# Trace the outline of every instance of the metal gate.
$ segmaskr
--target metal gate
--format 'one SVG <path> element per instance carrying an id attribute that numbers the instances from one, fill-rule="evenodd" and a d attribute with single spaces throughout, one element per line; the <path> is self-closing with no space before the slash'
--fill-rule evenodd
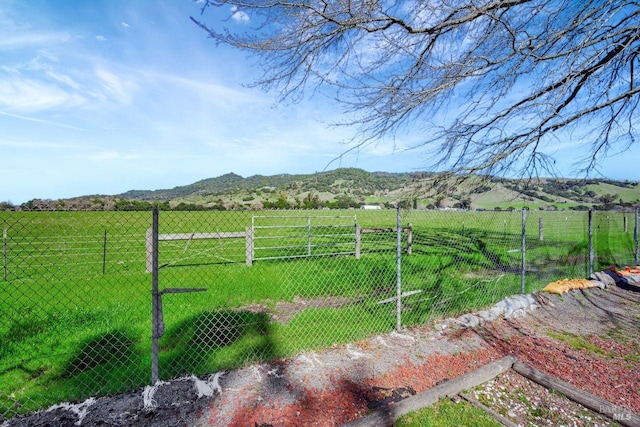
<path id="1" fill-rule="evenodd" d="M 265 216 L 253 216 L 251 228 L 253 237 L 251 255 L 253 261 L 311 257 L 318 256 L 355 255 L 356 250 L 356 236 L 357 220 L 356 216 L 313 216 L 309 215 L 303 216 L 269 215 Z"/>

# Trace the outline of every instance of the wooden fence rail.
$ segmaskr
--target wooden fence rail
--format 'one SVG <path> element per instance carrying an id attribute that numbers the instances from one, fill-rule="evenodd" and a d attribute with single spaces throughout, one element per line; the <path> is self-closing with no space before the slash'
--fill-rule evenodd
<path id="1" fill-rule="evenodd" d="M 253 244 L 254 240 L 253 232 L 251 227 L 246 227 L 246 230 L 242 232 L 224 232 L 206 233 L 202 232 L 186 233 L 162 234 L 158 234 L 158 241 L 169 241 L 184 240 L 188 241 L 206 239 L 218 239 L 245 238 L 245 261 L 247 266 L 253 265 Z M 397 228 L 363 228 L 356 224 L 355 233 L 355 255 L 356 259 L 360 259 L 361 255 L 361 236 L 365 234 L 397 232 Z M 152 235 L 152 229 L 148 229 L 146 235 L 146 271 L 150 273 L 153 267 L 152 262 L 153 258 Z M 412 250 L 412 225 L 408 223 L 408 226 L 401 228 L 402 232 L 407 233 L 407 243 L 406 254 L 411 256 Z"/>
<path id="2" fill-rule="evenodd" d="M 227 232 L 205 233 L 188 233 L 166 234 L 158 234 L 158 241 L 164 241 L 187 240 L 187 241 L 203 239 L 220 239 L 241 238 L 245 238 L 246 243 L 245 246 L 246 248 L 245 253 L 246 265 L 252 265 L 252 256 L 253 236 L 251 227 L 247 227 L 244 232 Z M 148 229 L 146 236 L 146 272 L 152 272 L 153 249 L 152 244 L 152 229 Z"/>

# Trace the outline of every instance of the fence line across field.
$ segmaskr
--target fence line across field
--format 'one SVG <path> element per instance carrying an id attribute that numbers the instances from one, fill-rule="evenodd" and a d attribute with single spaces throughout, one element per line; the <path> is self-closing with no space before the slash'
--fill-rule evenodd
<path id="1" fill-rule="evenodd" d="M 40 269 L 52 269 L 56 267 L 61 256 L 83 258 L 94 249 L 98 243 L 102 249 L 100 260 L 87 260 L 81 261 L 77 260 L 72 263 L 76 266 L 100 265 L 102 274 L 106 274 L 108 248 L 108 230 L 105 229 L 99 236 L 91 235 L 58 236 L 54 239 L 43 237 L 31 238 L 27 244 L 22 243 L 20 250 L 21 254 L 40 259 L 37 264 Z M 10 249 L 9 244 L 12 239 L 9 234 L 9 229 L 2 229 L 2 254 L 3 280 L 7 282 L 9 273 L 9 255 Z M 117 253 L 120 258 L 127 256 L 136 257 L 139 253 L 133 249 L 125 250 L 118 246 Z"/>
<path id="2" fill-rule="evenodd" d="M 357 216 L 254 216 L 250 227 L 246 227 L 245 231 L 233 232 L 201 232 L 158 234 L 158 241 L 186 241 L 183 255 L 187 250 L 191 241 L 204 240 L 245 239 L 245 264 L 250 267 L 255 261 L 292 259 L 319 256 L 353 255 L 359 260 L 362 253 L 362 234 L 372 234 L 397 233 L 397 228 L 388 227 L 384 228 L 363 228 L 357 221 Z M 146 269 L 148 273 L 152 272 L 152 240 L 150 236 L 153 229 L 147 229 L 146 240 Z M 406 254 L 410 255 L 412 251 L 412 227 L 409 223 L 407 227 L 400 227 L 400 231 L 407 234 L 407 243 Z M 322 224 L 323 220 L 331 222 L 339 220 L 352 219 L 353 223 L 337 223 Z M 260 220 L 271 219 L 278 222 L 272 225 L 260 225 Z M 304 220 L 305 224 L 285 225 L 288 221 Z M 334 248 L 326 252 L 313 251 L 321 248 Z M 256 253 L 266 253 L 268 251 L 277 255 L 256 255 Z M 279 243 L 284 241 L 295 243 L 284 245 Z M 313 230 L 322 230 L 314 234 Z M 274 231 L 281 234 L 268 233 Z M 105 231 L 105 247 L 107 239 Z M 271 241 L 277 242 L 273 244 L 267 243 Z M 293 230 L 294 234 L 286 233 Z M 298 234 L 297 230 L 304 231 Z M 319 240 L 325 243 L 318 243 Z"/>
<path id="3" fill-rule="evenodd" d="M 253 236 L 253 245 L 251 253 L 252 261 L 263 260 L 273 260 L 333 255 L 349 255 L 355 253 L 355 229 L 357 225 L 357 217 L 335 215 L 331 216 L 323 215 L 312 216 L 288 215 L 279 216 L 269 215 L 253 215 L 251 219 L 251 228 Z M 332 248 L 336 250 L 322 251 L 320 248 Z M 313 229 L 321 230 L 319 234 L 314 234 Z"/>
<path id="4" fill-rule="evenodd" d="M 251 212 L 173 212 L 156 210 L 152 212 L 102 213 L 76 212 L 0 212 L 3 268 L 0 298 L 0 387 L 0 420 L 53 404 L 61 395 L 68 401 L 122 392 L 191 373 L 198 376 L 348 342 L 484 308 L 511 294 L 541 289 L 546 283 L 568 277 L 584 277 L 599 268 L 638 262 L 638 209 L 631 224 L 626 213 L 606 212 L 466 211 L 383 210 L 334 215 L 315 210 L 295 215 L 291 211 L 259 216 Z"/>
<path id="5" fill-rule="evenodd" d="M 157 234 L 157 241 L 170 241 L 187 240 L 184 253 L 188 249 L 189 243 L 193 240 L 213 239 L 215 240 L 244 238 L 246 242 L 246 264 L 251 266 L 252 260 L 251 252 L 253 243 L 252 232 L 249 227 L 243 232 L 221 232 L 209 233 L 203 232 L 167 234 Z M 149 273 L 153 271 L 153 241 L 151 238 L 153 234 L 153 229 L 148 229 L 146 235 L 146 272 Z"/>
<path id="6" fill-rule="evenodd" d="M 397 230 L 391 227 L 381 228 L 365 228 L 358 224 L 356 216 L 259 216 L 253 215 L 251 227 L 246 227 L 245 231 L 233 232 L 204 232 L 159 234 L 159 241 L 187 240 L 186 249 L 192 240 L 207 239 L 219 240 L 244 238 L 246 242 L 245 263 L 250 266 L 255 260 L 273 260 L 311 256 L 313 248 L 344 246 L 348 243 L 336 242 L 313 244 L 312 237 L 335 238 L 339 239 L 346 237 L 352 238 L 354 249 L 327 253 L 322 255 L 341 255 L 352 254 L 359 259 L 361 255 L 361 245 L 362 235 L 372 233 L 391 233 Z M 304 245 L 270 246 L 257 246 L 256 242 L 271 239 L 291 238 L 291 235 L 273 236 L 259 236 L 260 230 L 296 228 L 305 229 L 306 234 L 299 236 L 306 238 L 306 254 L 293 255 L 289 254 L 261 257 L 256 255 L 256 251 L 300 248 Z M 338 219 L 353 219 L 353 224 L 331 225 L 332 227 L 354 229 L 353 233 L 333 233 L 316 235 L 312 235 L 312 229 L 315 225 L 311 220 L 323 218 Z M 284 225 L 256 225 L 256 219 L 275 219 L 281 221 L 285 221 L 292 218 L 302 218 L 308 221 L 305 225 L 288 226 Z M 3 278 L 6 282 L 9 273 L 8 264 L 9 260 L 8 237 L 8 229 L 3 229 L 2 257 L 3 261 Z M 74 247 L 65 249 L 66 253 L 80 253 L 91 248 L 77 246 L 78 242 L 84 242 L 88 244 L 94 242 L 95 236 L 89 235 L 75 235 L 73 242 Z M 592 273 L 592 267 L 595 256 L 593 246 L 592 211 L 588 211 L 589 268 L 588 273 Z M 640 252 L 638 241 L 638 216 L 636 211 L 634 218 L 633 238 L 634 242 L 634 263 L 638 265 Z M 108 233 L 104 229 L 102 251 L 102 272 L 105 273 L 107 263 Z M 407 245 L 406 254 L 412 254 L 412 225 L 409 224 L 401 230 L 407 233 Z M 147 264 L 146 271 L 151 273 L 151 248 L 148 237 L 146 255 Z M 544 221 L 541 216 L 538 220 L 539 241 L 544 241 Z M 623 218 L 623 232 L 628 234 L 628 219 L 626 214 Z M 50 255 L 37 255 L 54 259 L 59 256 L 52 250 Z M 49 239 L 42 242 L 49 244 L 56 244 Z M 523 249 L 519 248 L 510 250 L 514 253 Z M 60 244 L 67 244 L 67 240 L 60 240 Z M 98 262 L 85 262 L 80 264 L 93 264 Z M 569 218 L 565 217 L 565 225 Z M 147 235 L 152 231 L 148 228 Z M 608 216 L 607 222 L 611 221 Z M 40 265 L 46 267 L 45 263 Z M 463 222 L 463 231 L 465 226 Z"/>

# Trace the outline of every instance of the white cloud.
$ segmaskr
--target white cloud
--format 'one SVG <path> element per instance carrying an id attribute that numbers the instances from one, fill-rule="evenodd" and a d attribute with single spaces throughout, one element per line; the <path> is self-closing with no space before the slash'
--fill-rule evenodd
<path id="1" fill-rule="evenodd" d="M 121 21 L 121 26 L 124 28 L 129 28 L 130 26 L 129 24 L 123 21 L 122 23 Z"/>
<path id="2" fill-rule="evenodd" d="M 28 64 L 23 68 L 28 71 L 44 72 L 46 76 L 53 80 L 64 84 L 76 90 L 80 89 L 80 85 L 74 81 L 72 77 L 66 74 L 62 74 L 57 71 L 57 68 L 60 68 L 60 59 L 55 54 L 43 49 L 39 49 L 35 57 L 28 62 Z"/>
<path id="3" fill-rule="evenodd" d="M 84 70 L 93 63 L 93 58 L 85 57 L 88 63 L 70 67 L 68 58 L 61 57 L 47 50 L 39 49 L 33 58 L 25 63 L 14 65 L 0 65 L 0 112 L 21 114 L 25 116 L 41 111 L 52 111 L 59 109 L 89 108 L 94 111 L 107 104 L 115 102 L 119 105 L 130 105 L 133 101 L 133 95 L 140 88 L 128 70 L 126 76 L 101 67 L 95 68 L 92 75 Z M 30 118 L 16 117 L 25 120 Z"/>
<path id="4" fill-rule="evenodd" d="M 99 68 L 94 72 L 100 81 L 105 93 L 115 98 L 117 102 L 127 105 L 132 103 L 132 92 L 136 89 L 136 85 L 130 80 L 126 80 L 117 75 L 103 69 Z"/>
<path id="5" fill-rule="evenodd" d="M 0 111 L 0 115 L 22 120 L 27 121 L 46 124 L 69 129 L 78 130 L 83 130 L 81 128 L 63 123 L 46 120 L 15 114 L 8 113 L 6 112 Z M 0 140 L 0 144 L 2 143 Z"/>
<path id="6" fill-rule="evenodd" d="M 231 18 L 235 21 L 239 23 L 246 23 L 250 21 L 250 17 L 249 16 L 246 12 L 239 10 L 238 10 L 237 6 L 232 6 L 231 9 L 232 14 Z"/>
<path id="7" fill-rule="evenodd" d="M 33 112 L 57 108 L 67 108 L 84 104 L 86 100 L 81 96 L 66 91 L 54 85 L 33 79 L 13 76 L 6 76 L 0 80 L 0 108 L 11 111 L 20 112 Z"/>
<path id="8" fill-rule="evenodd" d="M 5 50 L 24 49 L 31 46 L 43 46 L 68 42 L 71 38 L 69 34 L 65 32 L 32 32 L 34 33 L 14 34 L 4 34 L 0 33 L 0 50 Z"/>
<path id="9" fill-rule="evenodd" d="M 80 85 L 76 82 L 74 81 L 72 77 L 68 76 L 69 75 L 60 74 L 54 71 L 48 70 L 47 72 L 46 70 L 46 75 L 53 80 L 57 81 L 66 85 L 74 89 L 78 90 L 80 89 Z"/>
<path id="10" fill-rule="evenodd" d="M 101 35 L 98 35 L 94 37 L 99 41 L 103 42 L 108 40 L 108 38 L 106 37 Z"/>
<path id="11" fill-rule="evenodd" d="M 267 107 L 272 101 L 258 92 L 245 89 L 235 89 L 215 82 L 198 80 L 152 70 L 141 71 L 140 77 L 146 81 L 162 81 L 163 88 L 167 89 L 174 85 L 179 93 L 186 94 L 192 99 L 197 98 L 206 100 L 208 105 L 216 105 L 223 106 L 227 110 L 249 105 L 255 106 L 260 105 Z"/>
<path id="12" fill-rule="evenodd" d="M 46 49 L 38 49 L 35 56 L 30 60 L 25 68 L 32 70 L 39 70 L 44 69 L 49 67 L 49 63 L 59 63 L 59 57 L 50 51 Z"/>
<path id="13" fill-rule="evenodd" d="M 364 152 L 373 156 L 380 157 L 387 157 L 391 155 L 406 151 L 410 149 L 404 142 L 398 141 L 382 141 L 380 142 L 374 143 L 361 148 L 360 150 Z"/>

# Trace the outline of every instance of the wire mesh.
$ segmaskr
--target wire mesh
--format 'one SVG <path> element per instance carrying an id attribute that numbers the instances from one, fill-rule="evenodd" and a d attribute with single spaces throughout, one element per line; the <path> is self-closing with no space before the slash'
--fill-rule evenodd
<path id="1" fill-rule="evenodd" d="M 506 295 L 517 293 L 520 287 L 521 235 L 521 212 L 492 212 L 411 211 L 407 214 L 414 230 L 413 253 L 403 259 L 403 289 L 421 291 L 403 301 L 403 321 L 405 325 L 422 323 L 436 317 L 444 317 L 491 304 Z"/>
<path id="2" fill-rule="evenodd" d="M 57 401 L 68 401 L 129 390 L 148 381 L 148 339 L 150 327 L 148 281 L 144 271 L 144 232 L 149 218 L 147 213 L 93 212 L 0 212 L 0 229 L 3 237 L 2 278 L 0 286 L 0 416 L 7 417 L 41 408 Z"/>
<path id="3" fill-rule="evenodd" d="M 597 211 L 593 211 L 593 234 L 594 260 L 594 269 L 597 270 L 605 269 L 617 265 L 631 265 L 635 263 L 634 220 L 634 214 L 630 213 Z"/>
<path id="4" fill-rule="evenodd" d="M 568 277 L 586 277 L 589 267 L 588 212 L 527 212 L 523 228 L 521 211 L 360 210 L 314 211 L 159 211 L 158 216 L 157 257 L 157 329 L 152 326 L 151 212 L 0 212 L 0 228 L 3 238 L 3 267 L 0 288 L 0 419 L 47 407 L 55 403 L 117 393 L 150 384 L 153 361 L 156 356 L 159 380 L 190 374 L 200 375 L 349 342 L 403 327 L 422 324 L 486 307 L 509 295 L 521 292 L 523 277 L 526 293 L 543 287 L 549 282 Z M 631 264 L 637 251 L 634 235 L 635 215 L 596 211 L 592 218 L 594 269 Z M 157 354 L 152 354 L 153 335 L 157 340 Z"/>

